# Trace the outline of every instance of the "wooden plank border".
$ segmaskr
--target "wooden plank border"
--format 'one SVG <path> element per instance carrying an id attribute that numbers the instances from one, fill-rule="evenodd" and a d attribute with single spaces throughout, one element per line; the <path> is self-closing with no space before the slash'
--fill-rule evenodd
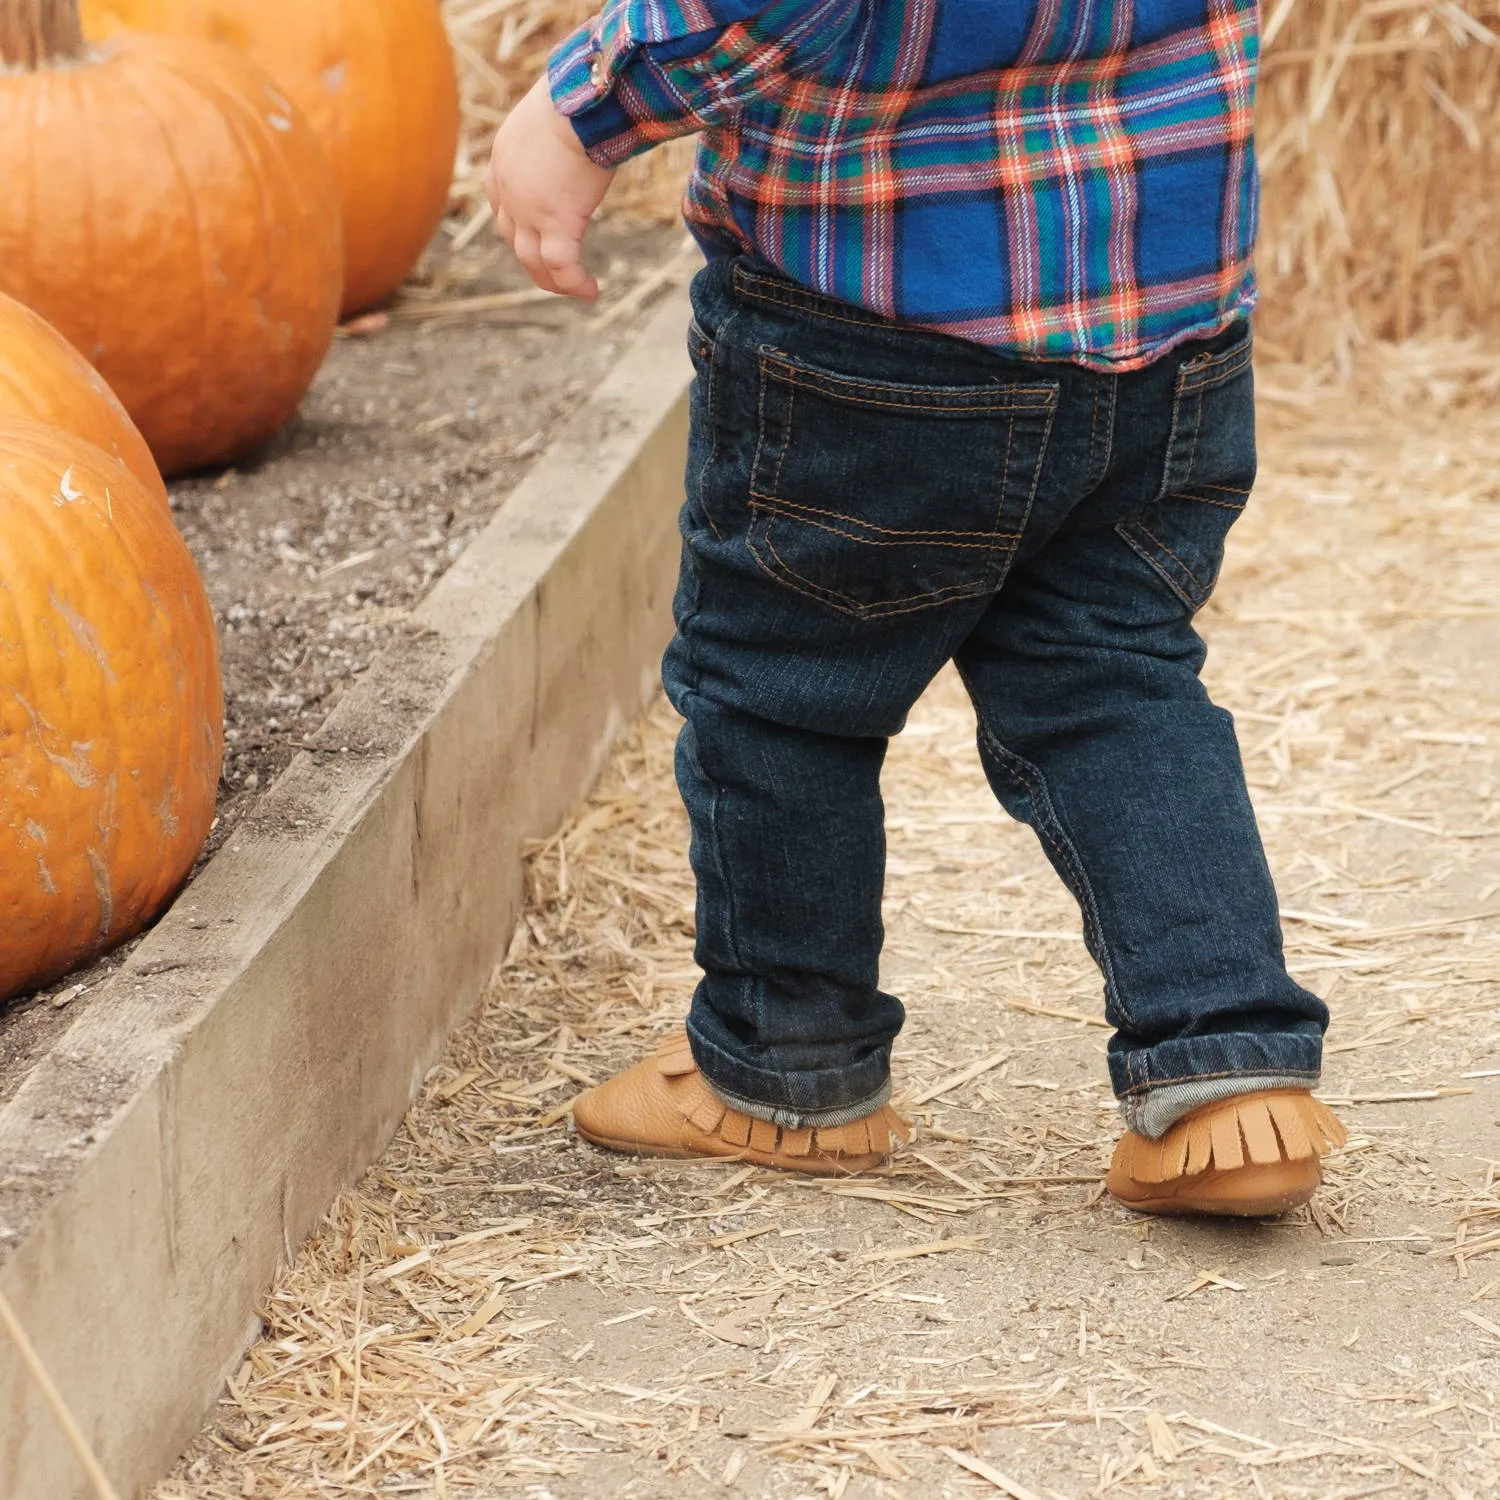
<path id="1" fill-rule="evenodd" d="M 473 1012 L 508 941 L 522 900 L 522 841 L 553 832 L 595 779 L 614 739 L 650 696 L 670 624 L 689 379 L 683 298 L 675 295 L 414 615 L 411 629 L 340 702 L 310 754 L 303 752 L 0 1113 L 0 1283 L 106 1470 L 123 1495 L 139 1494 L 187 1444 L 256 1330 L 255 1309 L 275 1271 L 389 1140 L 452 1027 Z M 93 1493 L 12 1346 L 0 1339 L 0 1494 L 11 1500 L 89 1500 Z"/>

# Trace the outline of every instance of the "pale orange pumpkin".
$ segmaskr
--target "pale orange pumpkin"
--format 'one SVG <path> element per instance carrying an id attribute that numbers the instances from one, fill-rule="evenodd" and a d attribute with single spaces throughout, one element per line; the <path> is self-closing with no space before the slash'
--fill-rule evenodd
<path id="1" fill-rule="evenodd" d="M 39 315 L 0 292 L 0 419 L 27 419 L 62 428 L 106 451 L 134 474 L 164 505 L 169 504 L 166 489 L 147 444 L 105 381 L 69 343 Z"/>
<path id="2" fill-rule="evenodd" d="M 105 38 L 128 28 L 227 41 L 263 65 L 320 132 L 339 178 L 346 246 L 345 313 L 360 311 L 394 293 L 428 246 L 447 206 L 459 132 L 460 116 L 455 64 L 437 0 L 82 0 L 83 25 L 90 38 Z"/>
<path id="3" fill-rule="evenodd" d="M 125 37 L 84 54 L 77 39 L 76 0 L 0 0 L 0 81 L 0 287 L 45 317 L 95 366 L 123 402 L 165 473 L 231 460 L 266 440 L 295 410 L 331 344 L 341 295 L 342 251 L 333 177 L 315 133 L 265 74 L 228 48 L 164 37 Z"/>
<path id="4" fill-rule="evenodd" d="M 213 616 L 192 559 L 160 501 L 113 458 L 71 434 L 30 422 L 0 421 L 0 998 L 45 984 L 145 927 L 186 878 L 212 824 L 222 753 L 222 699 Z"/>

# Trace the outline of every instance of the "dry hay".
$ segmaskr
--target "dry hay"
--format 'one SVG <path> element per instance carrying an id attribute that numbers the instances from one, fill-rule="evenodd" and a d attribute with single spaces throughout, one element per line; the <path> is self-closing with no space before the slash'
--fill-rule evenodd
<path id="1" fill-rule="evenodd" d="M 1262 94 L 1262 150 L 1266 181 L 1265 233 L 1261 259 L 1267 310 L 1263 323 L 1281 355 L 1346 369 L 1357 346 L 1372 339 L 1462 335 L 1500 320 L 1500 48 L 1500 0 L 1278 0 L 1267 6 L 1267 54 Z M 444 0 L 462 62 L 467 126 L 455 191 L 454 233 L 467 243 L 485 227 L 482 181 L 493 131 L 510 105 L 541 72 L 552 44 L 597 8 L 588 0 Z M 609 207 L 613 211 L 668 219 L 675 215 L 691 158 L 691 144 L 679 141 L 629 165 Z"/>
<path id="2" fill-rule="evenodd" d="M 1448 348 L 1389 369 L 1347 401 L 1308 389 L 1297 369 L 1267 371 L 1268 473 L 1209 618 L 1215 691 L 1236 710 L 1284 901 L 1294 970 L 1330 996 L 1336 1015 L 1326 1087 L 1355 1127 L 1314 1213 L 1257 1233 L 1131 1221 L 1099 1194 L 1099 1176 L 1117 1125 L 1102 1066 L 1098 978 L 1079 943 L 1077 916 L 1025 830 L 1011 826 L 990 800 L 971 749 L 972 721 L 954 682 L 941 682 L 893 749 L 888 786 L 891 847 L 889 978 L 912 1005 L 898 1077 L 922 1131 L 887 1171 L 827 1184 L 742 1168 L 630 1161 L 572 1143 L 565 1118 L 572 1095 L 642 1052 L 682 1015 L 694 978 L 684 820 L 671 781 L 672 716 L 661 708 L 621 748 L 600 787 L 564 832 L 532 852 L 528 911 L 483 1017 L 457 1038 L 392 1147 L 276 1282 L 258 1342 L 194 1452 L 156 1500 L 334 1496 L 698 1497 L 710 1493 L 912 1500 L 985 1493 L 1072 1499 L 1161 1484 L 1156 1493 L 1211 1497 L 1483 1496 L 1499 1485 L 1500 1209 L 1494 1128 L 1500 1018 L 1500 692 L 1490 671 L 1500 631 L 1492 560 L 1500 543 L 1495 406 Z"/>
<path id="3" fill-rule="evenodd" d="M 1261 265 L 1267 315 L 1262 322 L 1283 352 L 1313 363 L 1333 357 L 1345 368 L 1355 347 L 1372 338 L 1402 340 L 1414 334 L 1459 335 L 1500 324 L 1500 194 L 1500 4 L 1495 0 L 1276 0 L 1267 6 L 1266 59 L 1261 98 L 1261 148 L 1266 187 Z"/>

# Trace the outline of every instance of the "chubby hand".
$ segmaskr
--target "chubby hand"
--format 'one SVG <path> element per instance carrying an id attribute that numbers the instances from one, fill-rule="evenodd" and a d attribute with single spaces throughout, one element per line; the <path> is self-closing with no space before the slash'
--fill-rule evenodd
<path id="1" fill-rule="evenodd" d="M 586 154 L 571 125 L 554 107 L 547 80 L 543 77 L 515 107 L 496 135 L 486 190 L 501 234 L 511 245 L 535 284 L 546 291 L 593 300 L 598 294 L 597 282 L 581 264 L 581 245 L 591 217 L 612 184 L 615 171 L 598 166 Z"/>

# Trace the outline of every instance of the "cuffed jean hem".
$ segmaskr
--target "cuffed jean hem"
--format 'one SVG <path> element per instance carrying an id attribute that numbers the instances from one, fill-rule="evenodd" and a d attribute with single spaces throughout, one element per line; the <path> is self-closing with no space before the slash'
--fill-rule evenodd
<path id="1" fill-rule="evenodd" d="M 892 1085 L 888 1081 L 875 1095 L 844 1108 L 826 1111 L 800 1112 L 783 1109 L 744 1099 L 710 1084 L 718 1098 L 732 1108 L 751 1117 L 791 1129 L 828 1128 L 850 1124 L 875 1112 L 891 1101 Z"/>
<path id="2" fill-rule="evenodd" d="M 1321 1076 L 1322 1029 L 1310 1021 L 1307 1028 L 1273 1032 L 1235 1032 L 1174 1039 L 1146 1048 L 1113 1050 L 1108 1058 L 1112 1086 L 1123 1107 L 1129 1107 L 1149 1094 L 1170 1086 L 1274 1076 L 1288 1087 L 1315 1085 Z"/>
<path id="3" fill-rule="evenodd" d="M 690 1018 L 687 1028 L 694 1059 L 708 1084 L 725 1104 L 746 1114 L 786 1128 L 832 1127 L 863 1118 L 889 1102 L 892 1088 L 886 1059 L 845 1068 L 783 1074 L 747 1066 L 696 1033 Z"/>
<path id="4" fill-rule="evenodd" d="M 1179 1121 L 1199 1108 L 1237 1095 L 1281 1089 L 1308 1089 L 1316 1080 L 1310 1081 L 1300 1074 L 1239 1075 L 1171 1084 L 1122 1100 L 1120 1106 L 1127 1128 L 1151 1140 L 1161 1139 Z"/>

